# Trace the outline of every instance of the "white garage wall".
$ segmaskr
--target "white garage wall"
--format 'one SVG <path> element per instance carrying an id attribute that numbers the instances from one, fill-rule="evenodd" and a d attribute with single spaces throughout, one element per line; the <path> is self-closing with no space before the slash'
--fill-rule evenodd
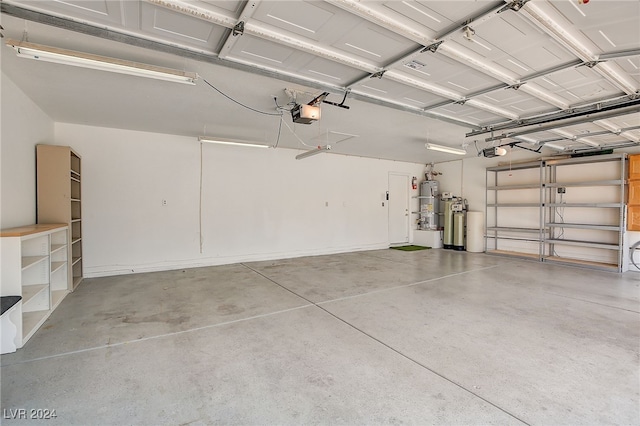
<path id="1" fill-rule="evenodd" d="M 36 220 L 36 190 L 35 145 L 39 143 L 52 143 L 54 138 L 54 122 L 3 73 L 0 76 L 1 121 L 0 146 L 0 176 L 1 182 L 0 225 L 2 229 L 33 224 Z"/>
<path id="2" fill-rule="evenodd" d="M 258 149 L 202 144 L 202 209 L 200 215 L 200 145 L 195 138 L 59 123 L 55 123 L 56 144 L 72 146 L 82 157 L 82 188 L 84 269 L 87 277 L 207 265 L 383 248 L 388 246 L 387 204 L 381 206 L 388 187 L 388 172 L 397 172 L 412 176 L 422 176 L 425 165 L 324 154 L 301 160 L 294 160 L 299 151 L 286 149 Z M 200 241 L 202 229 L 202 253 Z"/>

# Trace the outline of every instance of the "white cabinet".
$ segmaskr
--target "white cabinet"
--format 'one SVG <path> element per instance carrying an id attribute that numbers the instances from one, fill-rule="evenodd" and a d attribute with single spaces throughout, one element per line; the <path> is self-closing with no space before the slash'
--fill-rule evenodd
<path id="1" fill-rule="evenodd" d="M 2 230 L 0 235 L 1 249 L 1 279 L 0 288 L 1 296 L 21 296 L 22 300 L 17 310 L 12 316 L 12 321 L 16 328 L 15 346 L 20 349 L 43 323 L 71 289 L 71 280 L 69 274 L 69 227 L 65 224 L 47 224 L 45 225 L 34 225 Z"/>

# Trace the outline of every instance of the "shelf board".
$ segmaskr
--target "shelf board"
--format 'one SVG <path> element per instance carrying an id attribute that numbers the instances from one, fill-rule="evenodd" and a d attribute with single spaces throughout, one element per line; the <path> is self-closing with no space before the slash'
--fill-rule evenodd
<path id="1" fill-rule="evenodd" d="M 22 322 L 23 334 L 23 344 L 33 335 L 50 314 L 50 310 L 43 310 L 41 311 L 23 312 Z"/>
<path id="2" fill-rule="evenodd" d="M 73 282 L 72 286 L 74 290 L 75 289 L 83 279 L 83 277 L 79 276 L 74 276 L 73 278 Z"/>
<path id="3" fill-rule="evenodd" d="M 72 265 L 74 265 L 80 261 L 81 261 L 82 257 L 73 257 L 72 260 Z"/>
<path id="4" fill-rule="evenodd" d="M 54 290 L 51 295 L 52 299 L 52 309 L 55 309 L 69 292 L 68 290 Z"/>
<path id="5" fill-rule="evenodd" d="M 28 268 L 38 263 L 47 259 L 48 259 L 48 256 L 44 255 L 46 256 L 26 256 L 22 257 L 22 269 L 23 271 Z"/>
<path id="6" fill-rule="evenodd" d="M 608 263 L 591 261 L 580 259 L 569 258 L 556 256 L 548 256 L 543 258 L 545 262 L 560 263 L 586 267 L 603 269 L 608 270 L 615 269 L 613 270 L 618 270 L 618 265 L 614 263 Z"/>
<path id="7" fill-rule="evenodd" d="M 498 240 L 508 240 L 521 241 L 538 242 L 542 242 L 541 238 L 531 238 L 521 237 L 505 236 L 501 236 L 485 235 L 486 238 Z"/>
<path id="8" fill-rule="evenodd" d="M 567 245 L 584 247 L 593 248 L 597 248 L 615 250 L 619 250 L 620 246 L 618 244 L 608 243 L 602 243 L 590 241 L 571 240 L 559 239 L 548 239 L 544 241 L 550 244 Z"/>
<path id="9" fill-rule="evenodd" d="M 51 265 L 51 273 L 53 273 L 55 272 L 66 265 L 68 263 L 65 261 L 61 261 L 59 262 L 52 262 Z"/>
<path id="10" fill-rule="evenodd" d="M 527 184 L 509 185 L 491 186 L 487 187 L 487 190 L 507 190 L 528 189 L 541 189 L 541 185 L 539 183 L 537 184 Z"/>
<path id="11" fill-rule="evenodd" d="M 534 228 L 514 227 L 486 227 L 487 231 L 498 231 L 511 232 L 532 233 L 539 233 L 542 231 L 538 228 Z"/>
<path id="12" fill-rule="evenodd" d="M 486 252 L 487 254 L 503 256 L 514 257 L 539 260 L 540 256 L 537 254 L 528 253 L 512 251 L 502 250 L 487 250 Z"/>
<path id="13" fill-rule="evenodd" d="M 1 229 L 0 237 L 21 237 L 41 233 L 45 233 L 52 230 L 62 230 L 68 226 L 67 224 L 37 224 L 35 225 L 31 225 L 13 228 L 5 229 Z"/>
<path id="14" fill-rule="evenodd" d="M 71 223 L 76 223 L 81 222 L 81 218 L 75 218 L 71 220 Z"/>
<path id="15" fill-rule="evenodd" d="M 524 207 L 531 208 L 533 207 L 538 208 L 542 205 L 539 203 L 495 203 L 493 204 L 487 204 L 487 207 Z"/>
<path id="16" fill-rule="evenodd" d="M 620 208 L 625 205 L 621 203 L 549 203 L 545 205 L 548 207 L 575 207 L 596 208 Z"/>
<path id="17" fill-rule="evenodd" d="M 22 291 L 23 305 L 27 304 L 31 300 L 41 292 L 49 288 L 48 284 L 37 284 L 39 285 L 34 285 L 22 286 Z"/>
<path id="18" fill-rule="evenodd" d="M 73 178 L 73 176 L 77 176 L 78 178 L 80 177 L 80 173 L 72 169 L 71 168 L 70 173 Z"/>
<path id="19" fill-rule="evenodd" d="M 561 228 L 588 229 L 593 230 L 612 231 L 616 231 L 620 232 L 621 230 L 620 226 L 608 225 L 598 225 L 586 224 L 564 223 L 547 223 L 544 225 L 548 227 Z"/>
<path id="20" fill-rule="evenodd" d="M 71 198 L 70 201 L 73 202 L 81 202 L 81 199 L 77 198 Z"/>
<path id="21" fill-rule="evenodd" d="M 74 177 L 72 173 L 71 176 L 71 178 L 70 178 L 72 181 L 80 183 L 80 182 L 79 178 Z"/>
<path id="22" fill-rule="evenodd" d="M 623 180 L 602 180 L 598 181 L 590 181 L 567 183 L 556 182 L 552 183 L 546 183 L 545 187 L 551 188 L 564 187 L 578 187 L 601 186 L 620 186 L 626 182 Z"/>
<path id="23" fill-rule="evenodd" d="M 81 237 L 76 237 L 78 238 L 72 238 L 72 244 L 75 244 L 81 241 Z"/>
<path id="24" fill-rule="evenodd" d="M 67 247 L 67 244 L 52 244 L 50 253 L 52 254 Z"/>

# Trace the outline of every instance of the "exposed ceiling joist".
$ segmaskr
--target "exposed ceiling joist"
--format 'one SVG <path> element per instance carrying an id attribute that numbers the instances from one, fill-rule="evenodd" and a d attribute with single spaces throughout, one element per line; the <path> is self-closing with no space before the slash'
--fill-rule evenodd
<path id="1" fill-rule="evenodd" d="M 588 118 L 593 115 L 607 112 L 607 117 L 602 117 L 597 119 L 607 118 L 625 114 L 633 108 L 632 112 L 639 110 L 640 98 L 632 97 L 623 97 L 588 105 L 581 107 L 572 108 L 571 110 L 542 115 L 534 118 L 517 120 L 507 123 L 491 126 L 478 131 L 473 131 L 466 134 L 467 137 L 470 137 L 491 132 L 513 129 L 542 124 L 547 123 L 552 123 L 571 118 L 588 116 L 583 122 L 596 120 L 596 118 Z"/>
<path id="2" fill-rule="evenodd" d="M 640 49 L 628 49 L 626 50 L 606 53 L 598 55 L 598 60 L 622 59 L 629 58 L 637 56 L 640 56 Z"/>
<path id="3" fill-rule="evenodd" d="M 477 26 L 485 23 L 496 16 L 505 7 L 503 2 L 493 2 L 484 10 L 475 16 L 468 19 L 463 24 L 457 24 L 446 30 L 441 34 L 428 35 L 406 26 L 401 25 L 363 3 L 353 0 L 331 0 L 330 3 L 349 11 L 384 28 L 392 30 L 424 46 L 440 43 L 437 48 L 430 50 L 434 53 L 440 53 L 454 60 L 469 66 L 510 86 L 519 85 L 520 81 L 517 75 L 499 65 L 485 59 L 455 42 L 449 40 L 458 34 L 472 22 Z M 570 106 L 562 99 L 536 84 L 528 84 L 522 91 L 560 109 L 566 109 Z M 473 106 L 511 119 L 514 114 L 480 101 L 476 101 Z M 425 52 L 424 47 L 422 50 L 413 52 L 408 56 L 388 65 L 391 67 L 409 59 L 418 53 Z M 512 10 L 519 10 L 524 2 L 513 2 L 518 4 L 518 8 L 508 8 Z M 448 96 L 448 98 L 458 102 L 455 98 Z M 353 83 L 360 83 L 360 80 Z"/>
<path id="4" fill-rule="evenodd" d="M 570 31 L 572 25 L 552 7 L 547 1 L 542 2 L 528 2 L 523 8 L 521 12 L 531 23 L 546 33 L 579 58 L 586 64 L 594 64 L 590 68 L 599 74 L 608 81 L 628 95 L 635 94 L 638 90 L 632 78 L 626 74 L 626 72 L 617 65 L 613 63 L 603 62 L 598 62 L 599 57 L 593 50 L 591 46 L 591 41 L 587 39 L 580 32 Z"/>
<path id="5" fill-rule="evenodd" d="M 486 142 L 497 140 L 555 129 L 596 121 L 629 114 L 634 114 L 640 112 L 640 100 L 634 100 L 633 104 L 622 108 L 617 108 L 597 111 L 585 112 L 561 119 L 554 120 L 545 125 L 541 123 L 528 124 L 524 124 L 518 127 L 525 129 L 516 132 L 504 133 L 500 135 L 490 137 L 485 139 Z M 491 131 L 484 131 L 478 134 L 488 133 Z M 467 133 L 467 137 L 474 136 Z"/>
<path id="6" fill-rule="evenodd" d="M 236 21 L 236 23 L 232 29 L 228 33 L 225 41 L 218 55 L 221 59 L 225 59 L 232 50 L 238 40 L 238 36 L 242 34 L 235 29 L 240 27 L 244 28 L 244 22 L 251 18 L 255 12 L 261 0 L 253 0 L 247 2 L 244 6 L 239 18 Z"/>
<path id="7" fill-rule="evenodd" d="M 634 135 L 631 131 L 640 129 L 640 126 L 636 126 L 626 127 L 621 128 L 617 126 L 608 120 L 599 120 L 592 123 L 605 129 L 610 133 L 614 134 L 631 141 L 636 142 L 640 142 L 640 137 Z"/>
<path id="8" fill-rule="evenodd" d="M 77 21 L 51 15 L 3 2 L 0 5 L 0 12 L 18 18 L 113 41 L 199 61 L 209 63 L 280 80 L 286 82 L 339 94 L 344 94 L 347 90 L 344 86 L 332 85 L 325 82 L 284 73 L 268 68 L 220 58 L 214 54 L 207 54 L 182 47 L 163 43 L 104 28 L 98 27 Z M 361 101 L 434 119 L 467 128 L 480 129 L 477 124 L 445 116 L 402 104 L 392 102 L 362 93 L 351 92 L 348 97 Z M 221 23 L 228 28 L 233 28 L 235 20 L 226 18 L 222 15 L 217 15 Z"/>

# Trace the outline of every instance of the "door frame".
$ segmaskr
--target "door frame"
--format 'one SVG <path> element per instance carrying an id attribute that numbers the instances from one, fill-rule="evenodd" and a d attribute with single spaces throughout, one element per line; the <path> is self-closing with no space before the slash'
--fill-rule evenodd
<path id="1" fill-rule="evenodd" d="M 388 189 L 387 194 L 391 194 L 391 182 L 392 176 L 397 177 L 401 177 L 406 179 L 405 190 L 403 195 L 406 199 L 405 210 L 406 213 L 404 217 L 406 217 L 405 223 L 406 229 L 406 241 L 401 241 L 391 242 L 391 225 L 392 221 L 391 210 L 391 199 L 386 200 L 388 204 L 387 214 L 388 218 L 387 222 L 388 228 L 388 242 L 390 246 L 409 243 L 410 239 L 410 193 L 409 189 L 410 175 L 406 173 L 398 172 L 388 172 Z M 390 198 L 394 195 L 390 195 Z"/>

